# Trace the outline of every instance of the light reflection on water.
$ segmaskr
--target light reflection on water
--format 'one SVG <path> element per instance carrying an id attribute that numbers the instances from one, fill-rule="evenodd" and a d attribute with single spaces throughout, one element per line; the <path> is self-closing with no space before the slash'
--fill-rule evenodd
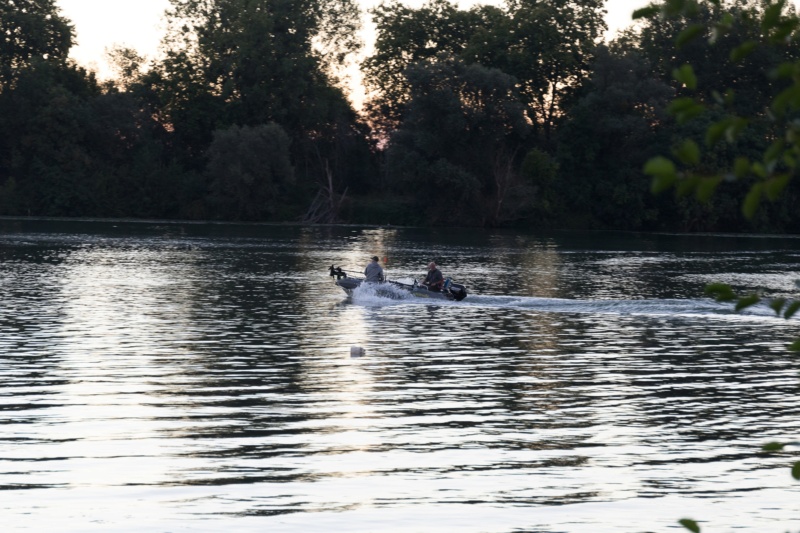
<path id="1" fill-rule="evenodd" d="M 0 222 L 0 389 L 4 432 L 0 438 L 0 512 L 10 528 L 84 530 L 477 531 L 660 531 L 686 516 L 708 520 L 703 531 L 797 529 L 800 487 L 787 471 L 797 451 L 765 456 L 758 447 L 769 440 L 800 440 L 798 360 L 785 352 L 785 343 L 800 332 L 796 321 L 779 321 L 763 306 L 740 316 L 702 296 L 703 284 L 719 276 L 745 288 L 765 287 L 769 296 L 790 295 L 797 274 L 792 240 L 737 240 L 676 236 L 555 235 L 544 238 L 498 233 L 330 228 L 19 222 Z M 394 279 L 421 275 L 430 257 L 473 292 L 461 303 L 387 299 L 364 293 L 349 300 L 325 275 L 331 263 L 359 272 L 375 253 L 388 259 L 387 274 Z M 351 345 L 365 347 L 364 358 L 350 358 Z"/>

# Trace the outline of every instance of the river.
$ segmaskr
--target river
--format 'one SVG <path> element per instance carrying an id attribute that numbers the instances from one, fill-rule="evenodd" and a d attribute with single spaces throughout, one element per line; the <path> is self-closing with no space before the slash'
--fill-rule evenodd
<path id="1" fill-rule="evenodd" d="M 779 318 L 763 303 L 741 314 L 704 296 L 705 284 L 722 280 L 743 291 L 762 290 L 766 298 L 799 296 L 800 238 L 763 236 L 573 233 L 531 234 L 507 231 L 2 219 L 0 223 L 0 515 L 4 530 L 75 531 L 619 532 L 680 531 L 679 518 L 698 520 L 704 531 L 800 531 L 800 483 L 791 477 L 790 466 L 800 459 L 800 446 L 770 455 L 759 450 L 767 441 L 800 441 L 800 358 L 785 348 L 800 332 L 799 321 Z M 384 298 L 364 289 L 350 298 L 327 276 L 331 264 L 360 273 L 372 255 L 380 255 L 390 279 L 421 278 L 430 259 L 470 291 L 463 302 Z"/>

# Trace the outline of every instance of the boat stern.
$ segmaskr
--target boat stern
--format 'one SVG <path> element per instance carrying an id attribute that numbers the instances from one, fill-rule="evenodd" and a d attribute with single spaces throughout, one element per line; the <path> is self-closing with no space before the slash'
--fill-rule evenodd
<path id="1" fill-rule="evenodd" d="M 353 278 L 346 278 L 337 279 L 334 284 L 340 287 L 349 295 L 352 295 L 353 291 L 361 284 L 361 280 Z"/>

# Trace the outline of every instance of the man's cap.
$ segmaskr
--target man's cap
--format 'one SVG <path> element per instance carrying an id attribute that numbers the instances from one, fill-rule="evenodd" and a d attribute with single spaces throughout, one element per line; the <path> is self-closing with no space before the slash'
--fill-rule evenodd
<path id="1" fill-rule="evenodd" d="M 373 255 L 372 260 L 378 262 L 376 261 L 380 261 L 379 260 L 378 256 L 374 256 Z"/>

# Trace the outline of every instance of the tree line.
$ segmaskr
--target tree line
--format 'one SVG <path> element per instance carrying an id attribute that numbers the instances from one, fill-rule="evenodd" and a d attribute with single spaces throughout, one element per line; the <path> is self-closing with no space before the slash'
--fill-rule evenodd
<path id="1" fill-rule="evenodd" d="M 446 0 L 429 0 L 418 8 L 386 0 L 369 12 L 377 30 L 373 53 L 359 62 L 368 99 L 358 112 L 348 99 L 344 81 L 363 43 L 358 40 L 362 14 L 355 0 L 172 0 L 165 16 L 167 30 L 158 59 L 148 61 L 133 50 L 117 47 L 111 54 L 117 77 L 105 82 L 67 58 L 76 33 L 52 0 L 8 0 L 0 5 L 0 215 L 164 218 L 206 220 L 555 228 L 595 228 L 637 230 L 798 232 L 797 186 L 792 183 L 749 222 L 740 216 L 741 186 L 734 183 L 706 201 L 670 194 L 654 195 L 642 168 L 651 157 L 672 151 L 679 139 L 702 139 L 715 116 L 684 122 L 674 110 L 688 88 L 672 70 L 692 63 L 701 87 L 728 86 L 732 94 L 692 94 L 693 98 L 732 101 L 742 115 L 754 117 L 729 143 L 717 145 L 701 171 L 712 174 L 724 169 L 733 154 L 758 154 L 777 136 L 767 106 L 788 83 L 763 72 L 800 56 L 797 43 L 736 59 L 741 43 L 760 42 L 765 5 L 758 0 L 700 2 L 698 10 L 665 20 L 652 9 L 612 41 L 606 43 L 603 0 L 509 0 L 501 7 L 477 5 L 465 10 Z M 715 28 L 714 21 L 729 21 L 731 28 L 711 47 L 691 43 L 676 49 L 673 43 L 690 28 Z"/>

